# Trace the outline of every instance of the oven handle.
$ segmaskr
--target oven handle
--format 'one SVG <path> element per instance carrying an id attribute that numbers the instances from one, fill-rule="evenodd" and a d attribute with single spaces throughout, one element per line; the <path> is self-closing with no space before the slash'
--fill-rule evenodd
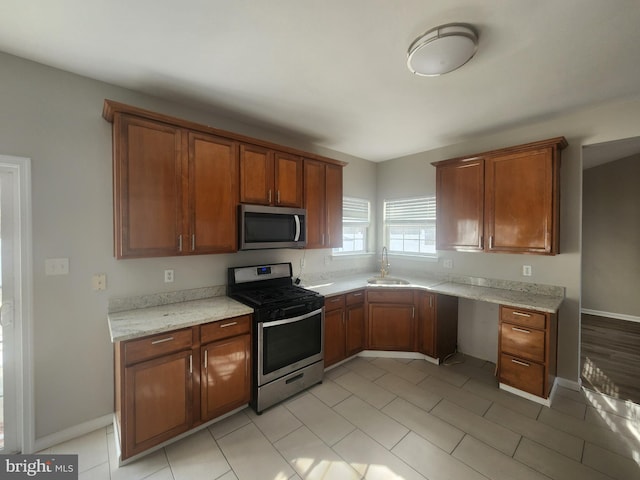
<path id="1" fill-rule="evenodd" d="M 294 219 L 296 227 L 296 232 L 295 234 L 294 241 L 299 241 L 301 232 L 301 225 L 299 215 L 295 214 L 297 215 L 294 215 Z"/>
<path id="2" fill-rule="evenodd" d="M 264 328 L 266 328 L 293 323 L 303 320 L 322 313 L 323 307 L 308 313 L 295 317 L 289 318 L 273 321 L 265 322 L 261 322 Z"/>

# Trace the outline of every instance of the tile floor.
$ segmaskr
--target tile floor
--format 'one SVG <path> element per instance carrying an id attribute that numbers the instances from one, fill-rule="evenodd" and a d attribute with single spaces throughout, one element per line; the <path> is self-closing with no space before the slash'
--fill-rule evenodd
<path id="1" fill-rule="evenodd" d="M 557 479 L 640 479 L 640 407 L 586 391 L 578 392 L 560 388 L 551 409 L 499 390 L 493 374 L 496 365 L 473 358 L 457 356 L 459 363 L 449 366 L 436 366 L 421 360 L 378 358 L 356 358 L 329 371 L 323 383 L 257 416 L 252 410 L 246 409 L 182 440 L 119 469 L 116 464 L 113 429 L 108 427 L 49 449 L 51 453 L 79 453 L 80 479 L 221 480 L 376 479 L 457 479 Z"/>

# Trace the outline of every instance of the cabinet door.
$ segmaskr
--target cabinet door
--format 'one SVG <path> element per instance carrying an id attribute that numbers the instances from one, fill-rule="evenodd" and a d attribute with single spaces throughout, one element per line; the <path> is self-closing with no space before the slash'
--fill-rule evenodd
<path id="1" fill-rule="evenodd" d="M 275 181 L 275 194 L 274 203 L 278 206 L 296 207 L 300 208 L 303 204 L 303 163 L 300 157 L 279 152 L 274 152 L 274 159 Z"/>
<path id="2" fill-rule="evenodd" d="M 368 312 L 369 330 L 369 347 L 374 349 L 404 351 L 413 351 L 414 347 L 415 331 L 414 315 L 415 309 L 413 305 L 375 304 L 370 304 Z"/>
<path id="3" fill-rule="evenodd" d="M 325 336 L 324 347 L 324 362 L 326 367 L 338 362 L 346 358 L 345 347 L 345 313 L 343 307 L 335 310 L 325 311 L 324 336 Z"/>
<path id="4" fill-rule="evenodd" d="M 488 235 L 488 251 L 524 253 L 557 253 L 557 236 L 554 229 L 558 219 L 554 217 L 554 203 L 558 201 L 556 197 L 557 187 L 557 174 L 553 165 L 553 148 L 543 148 L 537 150 L 514 153 L 486 159 L 485 199 L 486 211 L 486 235 Z"/>
<path id="5" fill-rule="evenodd" d="M 326 174 L 325 198 L 326 204 L 326 219 L 325 246 L 332 248 L 338 248 L 342 247 L 343 241 L 342 219 L 343 217 L 343 170 L 341 166 L 326 164 Z"/>
<path id="6" fill-rule="evenodd" d="M 483 249 L 484 195 L 484 162 L 482 158 L 467 159 L 438 165 L 436 171 L 436 249 L 441 250 L 445 249 L 454 250 L 476 251 Z"/>
<path id="7" fill-rule="evenodd" d="M 418 297 L 419 319 L 419 350 L 424 354 L 435 358 L 435 331 L 436 327 L 435 308 L 435 299 L 433 294 L 422 292 L 420 292 Z"/>
<path id="8" fill-rule="evenodd" d="M 190 234 L 183 242 L 183 251 L 195 253 L 212 253 L 233 252 L 237 250 L 237 227 L 238 171 L 238 147 L 235 142 L 222 138 L 196 133 L 189 133 L 189 192 Z"/>
<path id="9" fill-rule="evenodd" d="M 250 335 L 242 335 L 233 337 L 201 347 L 201 357 L 203 364 L 201 386 L 201 415 L 204 422 L 248 403 L 250 398 Z"/>
<path id="10" fill-rule="evenodd" d="M 304 160 L 304 181 L 305 207 L 307 211 L 307 248 L 323 248 L 327 246 L 325 237 L 326 227 L 326 207 L 325 174 L 325 164 L 321 162 L 307 159 Z"/>
<path id="11" fill-rule="evenodd" d="M 183 156 L 182 133 L 179 128 L 160 123 L 116 113 L 114 120 L 114 210 L 115 257 L 126 258 L 177 255 L 179 251 L 179 238 L 182 232 L 183 222 L 183 197 L 182 180 Z"/>
<path id="12" fill-rule="evenodd" d="M 273 189 L 274 183 L 274 171 L 273 152 L 269 149 L 248 144 L 242 144 L 240 147 L 240 202 L 244 203 L 266 205 L 272 204 L 274 195 Z"/>
<path id="13" fill-rule="evenodd" d="M 345 324 L 346 329 L 345 334 L 345 341 L 346 349 L 345 358 L 354 355 L 359 352 L 364 350 L 365 346 L 365 313 L 364 304 L 360 304 L 347 307 L 346 312 Z"/>
<path id="14" fill-rule="evenodd" d="M 188 430 L 192 424 L 192 404 L 191 351 L 188 350 L 134 365 L 124 369 L 125 407 L 123 411 L 122 427 L 123 431 L 123 459 L 132 456 Z"/>

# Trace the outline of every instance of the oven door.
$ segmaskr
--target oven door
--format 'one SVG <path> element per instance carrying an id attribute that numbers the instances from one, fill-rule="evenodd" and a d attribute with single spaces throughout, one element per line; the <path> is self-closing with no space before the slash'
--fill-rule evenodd
<path id="1" fill-rule="evenodd" d="M 258 323 L 258 350 L 257 354 L 258 368 L 258 387 L 304 367 L 323 360 L 324 318 L 324 307 L 312 312 L 295 317 L 273 321 Z"/>

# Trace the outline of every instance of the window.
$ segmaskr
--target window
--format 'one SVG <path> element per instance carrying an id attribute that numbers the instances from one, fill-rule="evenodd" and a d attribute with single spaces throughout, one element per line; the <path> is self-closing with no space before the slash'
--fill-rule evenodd
<path id="1" fill-rule="evenodd" d="M 384 202 L 384 216 L 385 242 L 390 253 L 430 256 L 436 256 L 435 242 L 436 216 L 435 197 L 421 197 L 395 200 L 388 200 Z"/>
<path id="2" fill-rule="evenodd" d="M 342 248 L 333 249 L 333 252 L 342 254 L 363 253 L 367 252 L 367 244 L 368 232 L 370 221 L 370 203 L 368 200 L 349 197 L 343 197 L 343 244 Z"/>

